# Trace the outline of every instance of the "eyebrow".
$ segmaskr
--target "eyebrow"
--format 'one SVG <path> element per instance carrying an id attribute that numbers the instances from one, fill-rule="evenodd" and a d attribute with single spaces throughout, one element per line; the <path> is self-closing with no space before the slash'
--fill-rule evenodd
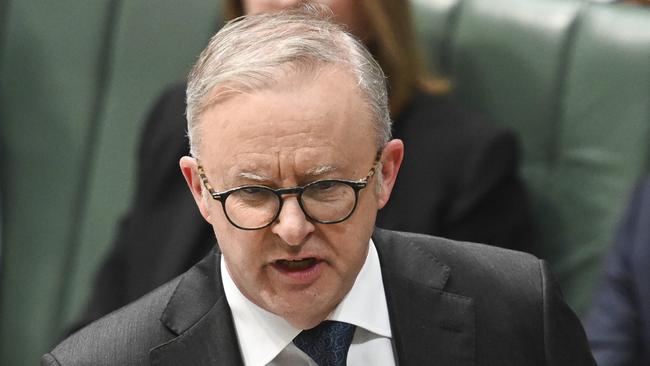
<path id="1" fill-rule="evenodd" d="M 326 174 L 337 170 L 337 167 L 336 167 L 332 165 L 322 165 L 310 169 L 305 172 L 305 175 L 310 176 L 317 176 Z"/>
<path id="2" fill-rule="evenodd" d="M 272 181 L 270 177 L 251 172 L 243 171 L 245 172 L 240 172 L 237 174 L 237 178 L 242 178 L 248 180 L 260 182 L 267 182 Z"/>
<path id="3" fill-rule="evenodd" d="M 244 179 L 249 181 L 256 182 L 259 184 L 266 183 L 273 181 L 272 177 L 255 172 L 247 171 L 244 171 L 237 173 L 236 178 L 240 179 Z M 305 172 L 303 176 L 312 177 L 317 177 L 338 170 L 337 166 L 329 165 L 320 165 L 322 166 L 317 166 L 310 169 Z"/>

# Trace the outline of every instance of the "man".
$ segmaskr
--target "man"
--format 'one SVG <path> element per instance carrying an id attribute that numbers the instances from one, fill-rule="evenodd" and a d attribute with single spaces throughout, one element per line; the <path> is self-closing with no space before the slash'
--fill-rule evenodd
<path id="1" fill-rule="evenodd" d="M 190 74 L 187 95 L 188 132 L 192 157 L 182 157 L 180 166 L 202 216 L 212 225 L 220 247 L 185 274 L 131 304 L 86 327 L 42 357 L 45 365 L 343 365 L 594 365 L 580 323 L 563 301 L 544 263 L 527 254 L 413 234 L 374 230 L 376 212 L 388 202 L 403 156 L 403 142 L 391 139 L 384 74 L 361 43 L 324 18 L 318 8 L 308 7 L 302 10 L 252 16 L 229 23 L 213 38 Z"/>
<path id="2" fill-rule="evenodd" d="M 585 327 L 595 357 L 601 366 L 638 366 L 650 364 L 650 176 L 647 176 L 638 186 L 632 195 L 624 217 L 618 229 L 615 243 L 606 259 L 606 264 L 601 284 L 594 297 L 594 301 L 586 319 Z"/>
<path id="3" fill-rule="evenodd" d="M 512 131 L 494 125 L 463 108 L 440 87 L 446 83 L 429 75 L 419 62 L 410 9 L 411 1 L 377 0 L 310 0 L 311 3 L 325 3 L 332 8 L 332 18 L 352 30 L 356 29 L 384 71 L 389 74 L 389 99 L 393 136 L 405 141 L 404 154 L 411 157 L 402 163 L 389 203 L 377 213 L 376 226 L 392 230 L 414 232 L 460 240 L 477 242 L 524 251 L 533 250 L 526 192 L 519 175 L 519 146 Z M 134 195 L 122 217 L 109 250 L 95 274 L 89 300 L 72 328 L 77 329 L 129 303 L 183 273 L 206 255 L 215 245 L 213 229 L 200 215 L 178 166 L 179 157 L 189 154 L 186 132 L 186 82 L 166 90 L 155 103 L 144 123 L 137 146 Z M 299 1 L 259 0 L 222 0 L 225 14 L 232 19 L 244 15 L 243 11 L 258 13 L 299 7 Z"/>

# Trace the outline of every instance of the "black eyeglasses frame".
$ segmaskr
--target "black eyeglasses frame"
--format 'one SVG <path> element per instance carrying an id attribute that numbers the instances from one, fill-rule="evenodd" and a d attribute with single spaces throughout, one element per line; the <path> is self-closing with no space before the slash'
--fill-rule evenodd
<path id="1" fill-rule="evenodd" d="M 314 181 L 302 186 L 276 189 L 261 185 L 245 185 L 236 187 L 220 192 L 216 192 L 210 184 L 206 175 L 203 167 L 197 158 L 197 168 L 199 177 L 213 199 L 221 202 L 222 208 L 226 217 L 231 224 L 241 230 L 259 230 L 267 227 L 274 223 L 280 215 L 284 201 L 283 196 L 288 195 L 296 195 L 299 205 L 305 216 L 312 221 L 323 224 L 334 224 L 342 222 L 348 219 L 355 211 L 358 204 L 359 191 L 366 187 L 370 179 L 375 174 L 380 162 L 381 153 L 378 153 L 373 166 L 365 177 L 359 180 L 331 179 L 326 179 Z M 250 228 L 240 226 L 231 219 L 225 205 L 228 196 L 237 191 L 250 188 L 263 189 L 271 192 L 278 197 L 279 203 L 278 210 L 272 219 L 266 224 L 258 227 Z M 349 213 L 344 217 L 340 219 L 327 221 L 320 220 L 313 217 L 308 213 L 303 204 L 302 195 L 306 189 L 317 184 L 328 183 L 328 182 L 345 184 L 349 186 L 354 190 L 355 196 L 355 202 Z"/>

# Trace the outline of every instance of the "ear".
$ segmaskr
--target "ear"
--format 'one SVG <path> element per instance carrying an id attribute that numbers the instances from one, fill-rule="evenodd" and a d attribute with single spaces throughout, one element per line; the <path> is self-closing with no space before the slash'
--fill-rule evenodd
<path id="1" fill-rule="evenodd" d="M 388 201 L 396 180 L 398 172 L 402 162 L 404 153 L 404 146 L 402 141 L 398 139 L 393 139 L 387 143 L 383 150 L 381 159 L 382 163 L 381 175 L 382 174 L 381 190 L 378 194 L 378 204 L 379 208 L 383 208 Z"/>
<path id="2" fill-rule="evenodd" d="M 204 188 L 198 173 L 198 165 L 197 160 L 189 156 L 183 156 L 179 162 L 180 168 L 195 201 L 202 216 L 209 222 L 209 212 L 203 194 L 203 190 Z"/>

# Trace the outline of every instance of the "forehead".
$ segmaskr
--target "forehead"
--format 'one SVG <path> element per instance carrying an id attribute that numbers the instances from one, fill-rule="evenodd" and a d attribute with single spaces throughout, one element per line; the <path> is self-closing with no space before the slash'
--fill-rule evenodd
<path id="1" fill-rule="evenodd" d="M 243 171 L 257 172 L 274 176 L 281 175 L 290 168 L 296 171 L 319 170 L 318 166 L 340 169 L 354 169 L 355 162 L 374 157 L 375 134 L 371 114 L 354 77 L 350 72 L 338 67 L 325 67 L 306 75 L 302 73 L 287 74 L 271 87 L 248 93 L 240 93 L 214 105 L 201 115 L 201 137 L 200 155 L 205 164 L 221 174 L 230 175 Z"/>

